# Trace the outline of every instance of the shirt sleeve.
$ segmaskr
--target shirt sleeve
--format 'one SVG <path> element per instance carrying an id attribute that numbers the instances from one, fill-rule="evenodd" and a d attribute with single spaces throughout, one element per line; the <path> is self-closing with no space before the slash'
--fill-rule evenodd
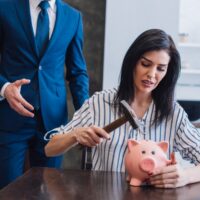
<path id="1" fill-rule="evenodd" d="M 4 93 L 7 86 L 10 85 L 10 82 L 8 82 L 4 84 L 0 91 L 0 101 L 4 100 L 5 98 Z"/>
<path id="2" fill-rule="evenodd" d="M 182 111 L 182 119 L 179 127 L 175 137 L 174 144 L 174 149 L 175 151 L 179 151 L 183 159 L 189 160 L 190 162 L 195 164 L 196 165 L 200 163 L 200 130 L 194 127 L 189 120 L 185 111 Z"/>
<path id="3" fill-rule="evenodd" d="M 86 100 L 86 101 L 80 109 L 74 113 L 74 115 L 71 121 L 64 127 L 64 131 L 67 132 L 68 132 L 74 129 L 74 128 L 81 127 L 87 127 L 92 125 L 92 114 L 91 112 L 89 100 Z"/>
<path id="4" fill-rule="evenodd" d="M 50 131 L 45 134 L 44 139 L 46 140 L 50 140 L 54 135 L 61 134 L 66 134 L 71 131 L 75 128 L 80 127 L 87 127 L 92 125 L 92 121 L 93 116 L 91 112 L 90 103 L 90 101 L 91 99 L 87 100 L 85 102 L 79 110 L 75 112 L 71 121 L 67 124 L 63 126 L 63 125 Z"/>

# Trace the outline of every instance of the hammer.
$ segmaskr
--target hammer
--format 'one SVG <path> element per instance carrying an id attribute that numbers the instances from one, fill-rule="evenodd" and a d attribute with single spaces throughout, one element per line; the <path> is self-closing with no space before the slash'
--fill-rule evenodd
<path id="1" fill-rule="evenodd" d="M 122 125 L 128 121 L 129 121 L 133 128 L 134 129 L 138 129 L 139 127 L 139 123 L 136 115 L 133 111 L 131 107 L 129 105 L 125 100 L 123 100 L 119 103 L 122 105 L 124 113 L 124 115 L 118 119 L 107 125 L 103 128 L 107 133 L 110 133 L 111 132 Z"/>

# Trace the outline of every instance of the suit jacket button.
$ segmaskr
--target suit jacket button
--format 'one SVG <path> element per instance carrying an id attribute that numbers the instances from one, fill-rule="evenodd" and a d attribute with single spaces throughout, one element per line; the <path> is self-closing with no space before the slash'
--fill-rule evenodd
<path id="1" fill-rule="evenodd" d="M 39 66 L 39 70 L 42 70 L 42 66 Z"/>

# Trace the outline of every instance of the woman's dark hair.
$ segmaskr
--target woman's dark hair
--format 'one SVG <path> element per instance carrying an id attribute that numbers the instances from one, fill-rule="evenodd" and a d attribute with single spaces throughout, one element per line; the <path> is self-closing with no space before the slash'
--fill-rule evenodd
<path id="1" fill-rule="evenodd" d="M 156 110 L 155 117 L 155 121 L 161 122 L 162 119 L 171 113 L 173 105 L 174 97 L 175 86 L 179 75 L 181 66 L 180 61 L 180 56 L 173 41 L 171 37 L 162 30 L 158 29 L 151 29 L 144 32 L 140 35 L 138 37 L 132 44 L 129 48 L 124 58 L 121 70 L 120 78 L 120 82 L 117 93 L 116 97 L 114 100 L 114 104 L 118 104 L 121 100 L 125 100 L 130 103 L 134 98 L 134 93 L 135 93 L 133 84 L 134 80 L 133 72 L 139 59 L 146 53 L 152 51 L 166 50 L 170 57 L 170 60 L 168 66 L 167 72 L 165 76 L 159 84 L 152 92 L 152 97 L 155 103 Z M 122 108 L 120 106 L 120 113 Z"/>

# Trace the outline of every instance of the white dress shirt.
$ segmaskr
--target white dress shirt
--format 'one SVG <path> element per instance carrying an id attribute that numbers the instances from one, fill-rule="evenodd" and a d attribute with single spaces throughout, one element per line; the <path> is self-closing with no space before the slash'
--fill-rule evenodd
<path id="1" fill-rule="evenodd" d="M 38 6 L 39 4 L 42 0 L 29 0 L 30 10 L 31 20 L 34 36 L 36 35 L 37 22 L 38 16 L 41 10 L 42 9 Z M 51 38 L 54 29 L 56 18 L 56 7 L 55 0 L 48 0 L 50 5 L 50 6 L 47 11 L 49 16 L 49 38 Z M 0 100 L 3 100 L 4 98 L 4 93 L 6 88 L 10 83 L 8 82 L 6 83 L 5 83 L 1 89 L 0 94 Z"/>
<path id="2" fill-rule="evenodd" d="M 42 0 L 29 0 L 30 7 L 30 11 L 31 19 L 33 30 L 34 36 L 36 35 L 36 31 L 37 23 L 38 16 L 41 10 L 42 9 L 38 6 L 39 4 Z M 49 19 L 49 39 L 51 36 L 55 25 L 56 15 L 56 7 L 55 0 L 49 0 L 50 7 L 49 7 L 47 11 L 48 11 Z"/>

